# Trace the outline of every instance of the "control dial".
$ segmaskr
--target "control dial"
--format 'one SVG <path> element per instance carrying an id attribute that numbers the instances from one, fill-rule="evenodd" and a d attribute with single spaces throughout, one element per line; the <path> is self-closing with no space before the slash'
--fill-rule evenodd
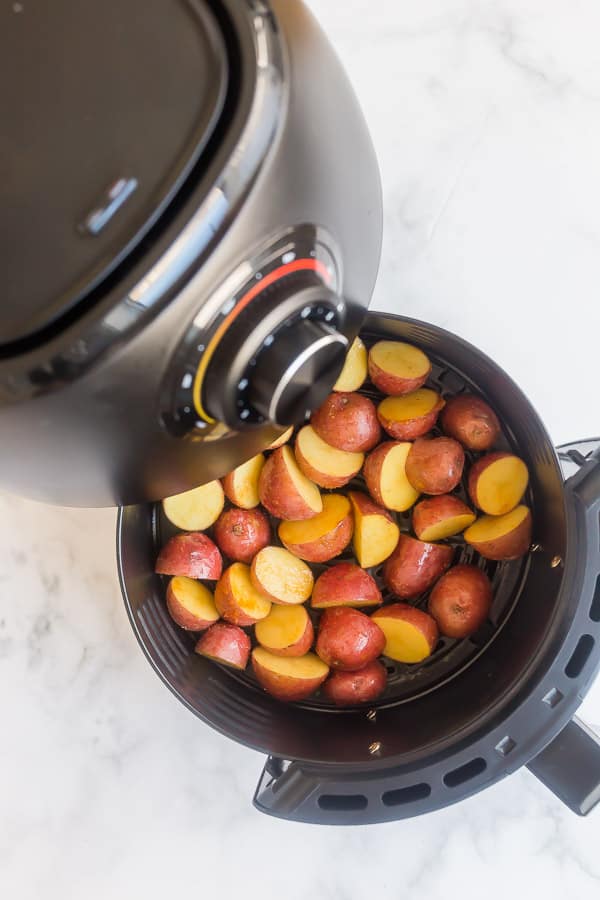
<path id="1" fill-rule="evenodd" d="M 235 429 L 268 421 L 281 426 L 288 426 L 299 422 L 325 399 L 341 370 L 347 348 L 347 339 L 334 327 L 342 318 L 344 305 L 340 298 L 311 273 L 302 272 L 270 285 L 233 323 L 216 348 L 207 371 L 203 391 L 203 404 L 213 417 Z"/>

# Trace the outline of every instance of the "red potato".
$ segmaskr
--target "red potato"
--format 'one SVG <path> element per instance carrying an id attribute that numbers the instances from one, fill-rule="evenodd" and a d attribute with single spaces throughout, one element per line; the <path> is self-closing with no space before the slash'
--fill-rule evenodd
<path id="1" fill-rule="evenodd" d="M 427 388 L 422 388 L 404 396 L 388 397 L 379 404 L 377 411 L 379 422 L 388 434 L 396 440 L 413 440 L 424 435 L 432 429 L 445 403 L 439 394 Z"/>
<path id="2" fill-rule="evenodd" d="M 301 605 L 293 606 L 274 606 L 267 617 L 256 624 L 255 629 L 255 635 L 259 644 L 272 654 L 280 656 L 297 657 L 302 656 L 310 650 L 314 637 L 313 625 L 305 607 Z"/>
<path id="3" fill-rule="evenodd" d="M 375 622 L 368 616 L 353 608 L 340 606 L 324 610 L 320 620 L 316 644 L 315 648 L 318 656 L 331 668 L 346 671 L 357 671 L 375 659 L 382 653 L 385 642 L 384 634 Z"/>
<path id="4" fill-rule="evenodd" d="M 279 547 L 271 546 L 263 549 L 254 558 L 251 569 L 251 578 L 254 586 L 274 603 L 285 605 L 301 604 L 308 600 L 312 592 L 314 581 L 312 571 L 306 563 L 299 559 L 286 549 Z"/>
<path id="5" fill-rule="evenodd" d="M 252 652 L 252 666 L 257 680 L 266 691 L 276 698 L 283 701 L 297 701 L 305 699 L 312 695 L 326 679 L 330 668 L 317 656 L 313 653 L 308 653 L 300 657 L 283 657 L 271 653 L 262 647 L 256 647 Z"/>
<path id="6" fill-rule="evenodd" d="M 356 336 L 346 356 L 344 366 L 333 388 L 334 391 L 341 392 L 350 392 L 357 391 L 362 385 L 366 379 L 367 375 L 367 350 L 360 338 Z"/>
<path id="7" fill-rule="evenodd" d="M 441 495 L 422 500 L 414 508 L 412 518 L 413 528 L 417 537 L 422 541 L 435 542 L 462 532 L 475 521 L 476 516 L 470 508 L 457 497 L 450 495 Z"/>
<path id="8" fill-rule="evenodd" d="M 243 509 L 252 509 L 258 506 L 260 501 L 258 489 L 260 475 L 265 463 L 265 458 L 262 454 L 258 454 L 236 468 L 225 476 L 222 483 L 225 496 L 234 504 Z"/>
<path id="9" fill-rule="evenodd" d="M 379 341 L 370 349 L 368 357 L 368 369 L 371 380 L 379 390 L 386 394 L 393 395 L 404 395 L 416 390 L 424 384 L 431 371 L 431 363 L 425 354 L 417 348 L 407 343 L 396 341 Z"/>
<path id="10" fill-rule="evenodd" d="M 193 532 L 182 534 L 178 534 L 169 539 L 160 551 L 155 566 L 155 571 L 159 574 L 182 576 L 199 579 L 216 580 L 220 578 L 222 571 L 222 559 L 220 551 L 210 538 L 199 532 Z"/>
<path id="11" fill-rule="evenodd" d="M 364 453 L 353 453 L 332 447 L 320 438 L 311 426 L 307 425 L 300 430 L 296 438 L 295 447 L 295 454 L 298 465 L 305 476 L 324 488 L 338 488 L 348 483 L 361 469 L 364 459 Z"/>
<path id="12" fill-rule="evenodd" d="M 389 658 L 404 663 L 417 663 L 430 656 L 437 644 L 439 637 L 437 625 L 433 617 L 419 609 L 403 603 L 397 603 L 382 608 L 374 613 L 372 617 L 383 631 L 386 640 L 383 654 Z"/>
<path id="13" fill-rule="evenodd" d="M 485 558 L 493 560 L 507 560 L 520 558 L 528 552 L 531 544 L 532 524 L 531 512 L 526 506 L 520 505 L 510 512 L 502 516 L 482 516 L 464 532 L 464 540 L 469 544 Z"/>
<path id="14" fill-rule="evenodd" d="M 445 433 L 459 441 L 465 448 L 479 452 L 489 450 L 498 438 L 501 431 L 500 424 L 496 415 L 489 405 L 479 397 L 469 394 L 460 394 L 449 399 L 441 416 L 441 426 Z"/>
<path id="15" fill-rule="evenodd" d="M 162 503 L 164 514 L 176 527 L 186 531 L 201 531 L 211 526 L 215 522 L 222 511 L 224 504 L 224 492 L 220 481 L 212 481 L 193 489 L 165 499 Z"/>
<path id="16" fill-rule="evenodd" d="M 273 450 L 278 448 L 282 446 L 288 442 L 292 436 L 294 431 L 294 427 L 292 426 L 285 431 L 266 448 L 269 450 Z"/>
<path id="17" fill-rule="evenodd" d="M 234 561 L 250 563 L 256 554 L 270 543 L 271 530 L 267 516 L 259 509 L 243 509 L 231 508 L 221 514 L 214 527 L 214 535 L 216 542 L 223 553 Z"/>
<path id="18" fill-rule="evenodd" d="M 527 466 L 518 456 L 504 452 L 497 452 L 484 455 L 471 467 L 468 480 L 468 489 L 472 502 L 486 514 L 498 516 L 509 512 L 518 505 L 527 488 L 529 476 Z"/>
<path id="19" fill-rule="evenodd" d="M 374 579 L 364 569 L 351 562 L 341 562 L 329 568 L 318 577 L 315 583 L 311 601 L 312 608 L 321 609 L 338 606 L 358 607 L 379 606 L 382 602 L 382 595 Z"/>
<path id="20" fill-rule="evenodd" d="M 343 495 L 331 493 L 323 496 L 323 511 L 308 521 L 285 521 L 280 523 L 278 530 L 280 540 L 290 552 L 301 559 L 316 563 L 328 561 L 343 552 L 351 540 L 353 531 L 353 519 L 349 501 Z"/>
<path id="21" fill-rule="evenodd" d="M 488 616 L 493 597 L 491 582 L 485 573 L 476 566 L 470 565 L 457 565 L 444 574 L 433 588 L 428 603 L 428 611 L 435 620 L 441 633 L 449 637 L 458 639 L 467 637 L 479 629 Z"/>
<path id="22" fill-rule="evenodd" d="M 412 446 L 409 442 L 401 443 L 390 441 L 381 444 L 368 456 L 364 466 L 363 473 L 369 492 L 376 502 L 389 509 L 397 511 L 406 511 L 415 503 L 419 495 L 409 482 L 406 476 L 405 467 L 406 459 Z"/>
<path id="23" fill-rule="evenodd" d="M 378 698 L 386 688 L 387 682 L 387 672 L 384 665 L 378 660 L 374 660 L 361 669 L 353 672 L 347 672 L 338 670 L 333 672 L 323 686 L 323 694 L 330 700 L 340 707 L 352 706 L 372 701 Z"/>
<path id="24" fill-rule="evenodd" d="M 454 553 L 452 546 L 419 541 L 402 532 L 396 548 L 385 564 L 383 576 L 387 587 L 398 597 L 402 599 L 414 598 L 430 588 L 451 564 Z"/>
<path id="25" fill-rule="evenodd" d="M 237 669 L 244 670 L 247 664 L 251 648 L 251 642 L 248 636 L 240 627 L 230 624 L 219 622 L 210 627 L 200 638 L 194 648 L 196 653 L 220 663 Z"/>
<path id="26" fill-rule="evenodd" d="M 259 481 L 259 494 L 262 505 L 274 516 L 284 519 L 302 520 L 311 518 L 321 512 L 323 506 L 319 488 L 302 473 L 289 446 L 285 445 L 273 451 L 262 470 Z"/>
<path id="27" fill-rule="evenodd" d="M 249 567 L 243 563 L 235 562 L 227 569 L 217 583 L 215 591 L 215 604 L 221 616 L 230 623 L 241 626 L 249 626 L 267 617 L 271 609 L 271 601 L 262 593 L 258 591 L 252 582 Z"/>
<path id="28" fill-rule="evenodd" d="M 367 452 L 378 444 L 381 432 L 375 407 L 372 401 L 364 395 L 351 392 L 333 392 L 311 416 L 311 424 L 317 434 L 330 446 L 350 452 Z"/>
<path id="29" fill-rule="evenodd" d="M 369 568 L 379 564 L 389 557 L 396 546 L 399 538 L 400 532 L 399 528 L 388 511 L 375 503 L 366 495 L 359 492 L 350 492 L 348 496 L 351 502 L 354 515 L 354 524 L 353 547 L 356 558 L 362 568 Z"/>
<path id="30" fill-rule="evenodd" d="M 435 438 L 419 438 L 414 442 L 406 460 L 405 468 L 408 481 L 420 493 L 439 495 L 451 492 L 461 482 L 465 458 L 462 446 L 455 439 L 444 437 Z"/>
<path id="31" fill-rule="evenodd" d="M 204 630 L 216 622 L 220 617 L 215 605 L 212 592 L 204 585 L 198 581 L 184 576 L 174 576 L 170 581 L 167 588 L 166 597 L 167 608 L 173 620 L 181 627 L 187 630 L 196 631 Z"/>

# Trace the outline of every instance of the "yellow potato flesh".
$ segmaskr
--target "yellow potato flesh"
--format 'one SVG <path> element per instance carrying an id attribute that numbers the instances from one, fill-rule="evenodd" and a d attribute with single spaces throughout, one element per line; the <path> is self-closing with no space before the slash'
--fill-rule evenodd
<path id="1" fill-rule="evenodd" d="M 371 348 L 371 358 L 374 364 L 382 370 L 395 376 L 408 379 L 419 378 L 430 371 L 430 362 L 426 355 L 416 347 L 402 342 L 390 341 L 380 341 Z"/>
<path id="2" fill-rule="evenodd" d="M 294 430 L 293 425 L 283 433 L 274 441 L 269 445 L 267 449 L 275 449 L 287 443 L 287 442 L 291 437 Z"/>
<path id="3" fill-rule="evenodd" d="M 284 548 L 274 547 L 266 547 L 258 553 L 254 560 L 255 578 L 269 595 L 284 604 L 300 604 L 306 601 L 311 595 L 314 581 L 312 572 L 308 565 Z"/>
<path id="4" fill-rule="evenodd" d="M 399 619 L 378 616 L 374 620 L 384 633 L 386 640 L 383 654 L 393 660 L 408 663 L 414 663 L 419 662 L 428 657 L 431 652 L 429 644 L 420 630 L 410 623 Z"/>
<path id="5" fill-rule="evenodd" d="M 289 446 L 283 446 L 282 452 L 286 468 L 292 481 L 294 488 L 312 510 L 319 514 L 323 508 L 322 498 L 318 487 L 302 473 L 297 464 L 292 451 Z"/>
<path id="6" fill-rule="evenodd" d="M 411 442 L 404 442 L 392 448 L 386 455 L 381 468 L 380 483 L 381 497 L 385 506 L 390 509 L 397 511 L 405 511 L 412 507 L 420 495 L 412 486 L 406 477 L 405 468 L 406 459 L 412 446 Z"/>
<path id="7" fill-rule="evenodd" d="M 529 513 L 528 507 L 522 505 L 517 507 L 507 514 L 500 516 L 492 516 L 486 515 L 481 517 L 465 531 L 464 537 L 467 542 L 477 544 L 497 539 L 513 531 L 522 523 Z"/>
<path id="8" fill-rule="evenodd" d="M 329 672 L 329 668 L 315 653 L 308 653 L 301 657 L 281 657 L 270 653 L 262 647 L 258 647 L 253 650 L 252 655 L 258 665 L 279 675 L 295 679 L 316 679 L 324 677 Z"/>
<path id="9" fill-rule="evenodd" d="M 283 521 L 279 527 L 279 534 L 282 541 L 288 545 L 298 545 L 307 543 L 317 540 L 324 535 L 332 531 L 350 512 L 350 503 L 347 498 L 339 494 L 330 493 L 322 497 L 323 507 L 322 512 L 310 519 L 299 521 Z"/>
<path id="10" fill-rule="evenodd" d="M 242 563 L 234 563 L 230 568 L 230 587 L 237 604 L 249 617 L 257 619 L 265 618 L 271 610 L 271 601 L 262 594 L 253 584 L 250 575 L 250 568 Z"/>
<path id="11" fill-rule="evenodd" d="M 355 510 L 355 525 L 353 539 L 353 548 L 360 566 L 364 568 L 369 568 L 377 565 L 389 557 L 398 543 L 399 535 L 399 529 L 397 525 L 381 515 L 373 514 L 364 516 Z"/>
<path id="12" fill-rule="evenodd" d="M 528 482 L 528 471 L 524 462 L 516 456 L 507 456 L 490 463 L 479 476 L 477 480 L 476 494 L 477 504 L 485 513 L 492 515 L 503 515 L 509 512 L 518 504 L 526 490 Z"/>
<path id="13" fill-rule="evenodd" d="M 300 640 L 306 630 L 308 615 L 304 606 L 273 606 L 269 615 L 255 626 L 255 635 L 260 644 L 273 649 L 285 649 Z"/>
<path id="14" fill-rule="evenodd" d="M 460 533 L 475 521 L 475 515 L 471 513 L 447 518 L 442 521 L 422 530 L 419 536 L 420 540 L 428 542 L 435 542 Z"/>
<path id="15" fill-rule="evenodd" d="M 434 391 L 427 388 L 421 388 L 411 393 L 396 397 L 388 397 L 379 404 L 378 410 L 383 418 L 394 421 L 410 421 L 414 419 L 421 418 L 431 412 L 439 401 L 439 395 Z"/>
<path id="16" fill-rule="evenodd" d="M 366 378 L 367 374 L 367 351 L 362 341 L 357 336 L 354 340 L 347 354 L 343 369 L 332 390 L 339 392 L 350 392 L 358 390 L 362 385 Z"/>
<path id="17" fill-rule="evenodd" d="M 166 516 L 176 527 L 186 531 L 199 531 L 208 528 L 216 521 L 224 506 L 224 493 L 220 481 L 212 481 L 189 491 L 164 499 L 163 502 L 163 509 Z"/>
<path id="18" fill-rule="evenodd" d="M 233 502 L 238 506 L 245 509 L 252 509 L 259 505 L 259 501 L 258 485 L 260 474 L 265 463 L 265 459 L 262 454 L 258 454 L 235 469 L 232 474 L 233 486 Z"/>
<path id="19" fill-rule="evenodd" d="M 359 471 L 364 461 L 364 454 L 359 452 L 351 452 L 337 449 L 332 447 L 320 438 L 311 426 L 305 426 L 299 432 L 297 438 L 297 446 L 301 454 L 316 471 L 328 475 L 333 475 L 341 477 L 348 477 Z"/>
<path id="20" fill-rule="evenodd" d="M 219 614 L 215 605 L 212 592 L 202 583 L 191 578 L 183 576 L 174 576 L 170 582 L 170 586 L 176 600 L 191 614 L 206 621 L 218 621 Z"/>

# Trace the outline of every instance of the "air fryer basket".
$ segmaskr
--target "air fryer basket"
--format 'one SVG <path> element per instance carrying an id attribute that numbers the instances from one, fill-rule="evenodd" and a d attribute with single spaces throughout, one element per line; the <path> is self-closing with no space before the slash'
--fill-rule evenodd
<path id="1" fill-rule="evenodd" d="M 266 812 L 307 821 L 352 823 L 399 818 L 451 803 L 486 786 L 536 756 L 568 724 L 600 660 L 600 588 L 599 529 L 600 463 L 594 459 L 564 485 L 557 457 L 543 425 L 520 390 L 490 359 L 457 337 L 435 327 L 399 317 L 369 314 L 361 336 L 368 345 L 381 338 L 398 338 L 421 346 L 433 361 L 432 383 L 446 396 L 466 389 L 483 395 L 496 410 L 504 426 L 505 443 L 526 460 L 532 476 L 528 501 L 534 513 L 534 544 L 528 558 L 510 564 L 476 560 L 491 575 L 495 599 L 488 622 L 468 641 L 441 640 L 432 657 L 418 666 L 390 665 L 386 694 L 368 708 L 338 710 L 321 698 L 289 706 L 273 700 L 260 689 L 251 675 L 219 667 L 193 654 L 194 638 L 175 627 L 165 610 L 163 581 L 153 573 L 154 558 L 170 531 L 157 506 L 128 507 L 120 512 L 118 534 L 119 569 L 126 605 L 136 634 L 153 667 L 176 695 L 197 715 L 224 734 L 271 755 L 254 800 Z M 561 736 L 560 755 L 579 742 L 591 758 L 583 784 L 557 783 L 556 746 L 551 744 L 535 772 L 579 812 L 592 805 L 600 780 L 600 750 L 592 736 L 573 723 Z M 474 553 L 458 540 L 455 561 L 473 561 Z M 400 526 L 408 529 L 409 516 L 399 517 Z"/>

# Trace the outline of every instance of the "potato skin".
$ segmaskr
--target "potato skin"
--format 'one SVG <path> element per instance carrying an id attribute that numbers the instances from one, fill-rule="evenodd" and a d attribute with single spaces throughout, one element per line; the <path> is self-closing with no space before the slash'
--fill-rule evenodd
<path id="1" fill-rule="evenodd" d="M 362 668 L 382 653 L 385 642 L 385 636 L 377 624 L 364 614 L 350 607 L 334 607 L 325 610 L 320 620 L 316 646 L 317 655 L 332 668 L 350 672 Z"/>
<path id="2" fill-rule="evenodd" d="M 464 451 L 460 443 L 452 438 L 442 437 L 435 438 L 420 438 L 415 441 L 407 457 L 405 469 L 407 477 L 411 485 L 420 493 L 439 495 L 451 492 L 459 483 L 462 476 L 465 460 Z"/>
<path id="3" fill-rule="evenodd" d="M 201 631 L 206 629 L 216 622 L 219 617 L 218 611 L 209 619 L 205 619 L 198 615 L 191 612 L 179 598 L 173 586 L 174 577 L 169 580 L 166 593 L 166 603 L 169 614 L 175 623 L 186 630 L 193 631 Z"/>
<path id="4" fill-rule="evenodd" d="M 515 529 L 499 537 L 489 540 L 475 542 L 469 538 L 469 528 L 464 532 L 465 541 L 472 546 L 484 558 L 497 561 L 512 560 L 520 558 L 527 554 L 531 545 L 532 533 L 532 519 L 531 514 L 529 510 L 527 515 Z"/>
<path id="5" fill-rule="evenodd" d="M 396 619 L 409 623 L 422 634 L 428 645 L 430 653 L 435 649 L 439 638 L 439 630 L 434 618 L 429 614 L 418 608 L 406 603 L 395 603 L 381 608 L 374 613 L 372 617 L 376 622 L 378 618 Z"/>
<path id="6" fill-rule="evenodd" d="M 402 532 L 396 548 L 384 564 L 384 580 L 388 588 L 400 599 L 414 598 L 431 587 L 450 565 L 454 554 L 454 549 L 450 545 L 422 542 Z"/>
<path id="7" fill-rule="evenodd" d="M 210 627 L 197 642 L 194 649 L 200 655 L 205 655 L 215 659 L 220 662 L 242 670 L 246 668 L 251 648 L 250 637 L 239 627 L 232 624 L 218 622 Z"/>
<path id="8" fill-rule="evenodd" d="M 471 515 L 473 521 L 476 515 L 464 502 L 454 495 L 439 495 L 424 499 L 417 503 L 413 509 L 412 518 L 412 523 L 416 536 L 420 539 L 423 531 L 429 528 L 442 523 L 447 519 L 460 516 Z"/>
<path id="9" fill-rule="evenodd" d="M 266 510 L 274 516 L 282 519 L 301 520 L 312 518 L 316 513 L 298 492 L 289 473 L 284 452 L 287 444 L 273 451 L 262 469 L 259 480 L 259 493 L 260 501 Z M 294 466 L 296 462 L 294 457 Z"/>
<path id="10" fill-rule="evenodd" d="M 214 534 L 216 542 L 223 553 L 232 560 L 246 563 L 250 563 L 256 554 L 270 543 L 271 531 L 268 519 L 264 512 L 258 509 L 247 509 L 230 508 L 221 514 L 214 527 Z"/>
<path id="11" fill-rule="evenodd" d="M 386 416 L 380 403 L 377 412 L 379 421 L 383 428 L 394 440 L 401 441 L 412 441 L 424 435 L 432 429 L 436 423 L 441 410 L 444 408 L 445 401 L 440 397 L 434 408 L 425 415 L 406 420 L 395 420 Z"/>
<path id="12" fill-rule="evenodd" d="M 339 449 L 355 452 L 364 452 L 372 449 L 379 441 L 381 431 L 375 406 L 371 400 L 365 396 L 354 392 L 334 392 L 329 395 L 321 406 L 311 414 L 311 424 L 318 435 L 328 444 Z"/>
<path id="13" fill-rule="evenodd" d="M 378 660 L 374 660 L 363 668 L 353 672 L 347 672 L 338 670 L 333 672 L 323 686 L 323 694 L 338 706 L 345 707 L 373 701 L 383 693 L 387 684 L 387 672 L 384 665 Z"/>
<path id="14" fill-rule="evenodd" d="M 311 599 L 311 607 L 316 608 L 348 604 L 363 605 L 354 603 L 357 598 L 364 601 L 364 606 L 373 606 L 382 604 L 382 596 L 376 583 L 369 573 L 353 562 L 341 562 L 324 571 L 316 580 Z"/>
<path id="15" fill-rule="evenodd" d="M 300 543 L 292 543 L 285 540 L 285 531 L 282 532 L 281 523 L 278 531 L 280 539 L 285 547 L 292 553 L 304 561 L 315 563 L 326 562 L 341 554 L 351 541 L 354 529 L 353 514 L 349 513 L 334 526 L 334 528 L 315 539 Z"/>
<path id="16" fill-rule="evenodd" d="M 447 402 L 441 416 L 441 425 L 444 432 L 460 442 L 465 448 L 479 452 L 489 450 L 497 440 L 501 432 L 500 423 L 495 413 L 487 403 L 477 396 L 469 394 L 461 394 L 450 398 Z"/>
<path id="17" fill-rule="evenodd" d="M 279 700 L 291 702 L 306 699 L 314 693 L 325 680 L 329 673 L 326 667 L 322 676 L 311 678 L 305 678 L 301 679 L 283 675 L 261 665 L 255 654 L 256 650 L 251 655 L 252 667 L 257 680 L 267 693 Z"/>
<path id="18" fill-rule="evenodd" d="M 220 578 L 222 571 L 222 559 L 220 551 L 210 538 L 201 532 L 189 532 L 175 535 L 167 541 L 159 553 L 155 566 L 155 571 L 159 574 L 187 576 L 198 579 L 216 580 Z"/>
<path id="19" fill-rule="evenodd" d="M 434 587 L 429 598 L 428 611 L 436 621 L 441 633 L 452 638 L 465 638 L 477 631 L 485 621 L 489 613 L 493 597 L 491 582 L 485 573 L 475 565 L 457 565 L 444 574 Z"/>

